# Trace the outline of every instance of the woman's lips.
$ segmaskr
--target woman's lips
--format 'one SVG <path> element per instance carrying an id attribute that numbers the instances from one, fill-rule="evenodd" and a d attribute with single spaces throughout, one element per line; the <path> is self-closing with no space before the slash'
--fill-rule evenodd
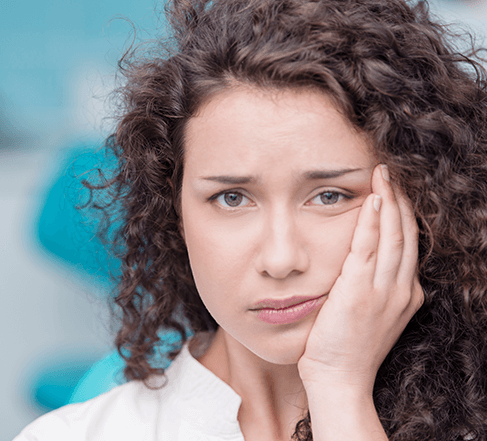
<path id="1" fill-rule="evenodd" d="M 299 320 L 305 317 L 321 305 L 325 295 L 317 297 L 299 297 L 297 296 L 281 300 L 266 299 L 256 304 L 252 309 L 252 310 L 257 312 L 257 317 L 263 321 L 272 324 L 288 324 Z"/>

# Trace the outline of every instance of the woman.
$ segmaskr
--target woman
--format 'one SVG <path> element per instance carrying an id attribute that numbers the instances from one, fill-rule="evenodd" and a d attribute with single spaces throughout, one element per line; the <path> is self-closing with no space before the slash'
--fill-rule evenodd
<path id="1" fill-rule="evenodd" d="M 244 440 L 487 440 L 486 250 L 487 242 L 487 97 L 485 70 L 474 59 L 476 54 L 461 55 L 446 28 L 430 20 L 424 1 L 412 6 L 401 0 L 178 0 L 168 7 L 175 38 L 139 59 L 122 60 L 127 82 L 121 90 L 123 111 L 115 134 L 107 142 L 120 161 L 114 178 L 92 190 L 110 190 L 111 200 L 104 210 L 119 206 L 124 220 L 118 236 L 124 264 L 116 302 L 123 314 L 116 344 L 126 362 L 125 375 L 130 382 L 88 402 L 64 407 L 43 417 L 24 430 L 17 440 L 43 439 Z M 183 346 L 169 353 L 174 363 L 165 371 L 158 364 L 156 354 L 161 330 L 178 331 Z"/>

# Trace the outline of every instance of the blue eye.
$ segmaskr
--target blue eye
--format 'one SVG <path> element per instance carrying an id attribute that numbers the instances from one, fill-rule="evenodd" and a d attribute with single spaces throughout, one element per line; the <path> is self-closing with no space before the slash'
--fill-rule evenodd
<path id="1" fill-rule="evenodd" d="M 242 207 L 240 206 L 245 206 L 249 203 L 249 199 L 240 193 L 236 192 L 226 192 L 219 195 L 215 198 L 218 202 L 218 203 L 224 207 L 233 208 Z"/>
<path id="2" fill-rule="evenodd" d="M 347 197 L 343 194 L 338 192 L 330 191 L 326 191 L 322 193 L 321 193 L 313 198 L 310 202 L 317 205 L 333 205 L 340 201 L 345 197 Z"/>

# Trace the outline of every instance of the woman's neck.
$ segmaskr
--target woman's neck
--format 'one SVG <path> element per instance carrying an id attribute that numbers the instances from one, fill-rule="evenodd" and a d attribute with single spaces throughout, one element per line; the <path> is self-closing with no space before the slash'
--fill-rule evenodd
<path id="1" fill-rule="evenodd" d="M 258 440 L 290 440 L 297 422 L 304 416 L 307 408 L 306 394 L 296 365 L 276 365 L 263 360 L 234 339 L 220 327 L 206 352 L 197 360 L 235 390 L 243 398 L 238 417 L 241 429 L 246 441 Z"/>

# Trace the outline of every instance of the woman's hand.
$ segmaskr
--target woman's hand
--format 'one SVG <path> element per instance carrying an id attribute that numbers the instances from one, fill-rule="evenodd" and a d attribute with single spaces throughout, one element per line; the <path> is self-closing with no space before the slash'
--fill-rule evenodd
<path id="1" fill-rule="evenodd" d="M 341 272 L 319 313 L 307 341 L 305 351 L 298 363 L 299 373 L 306 390 L 314 440 L 369 441 L 387 440 L 373 402 L 372 391 L 378 369 L 412 317 L 422 304 L 424 296 L 417 274 L 418 242 L 418 228 L 413 211 L 406 197 L 391 187 L 387 167 L 376 166 L 372 179 L 372 193 L 365 201 L 360 211 L 351 246 L 351 250 L 345 261 Z"/>
<path id="2" fill-rule="evenodd" d="M 332 388 L 337 387 L 370 396 L 378 369 L 408 323 L 423 302 L 423 291 L 420 285 L 417 272 L 418 242 L 418 228 L 413 211 L 407 198 L 392 187 L 389 181 L 387 166 L 376 166 L 372 179 L 372 193 L 365 201 L 361 209 L 351 245 L 351 250 L 343 265 L 342 272 L 336 281 L 325 302 L 310 333 L 305 351 L 298 364 L 299 372 L 306 388 Z"/>

